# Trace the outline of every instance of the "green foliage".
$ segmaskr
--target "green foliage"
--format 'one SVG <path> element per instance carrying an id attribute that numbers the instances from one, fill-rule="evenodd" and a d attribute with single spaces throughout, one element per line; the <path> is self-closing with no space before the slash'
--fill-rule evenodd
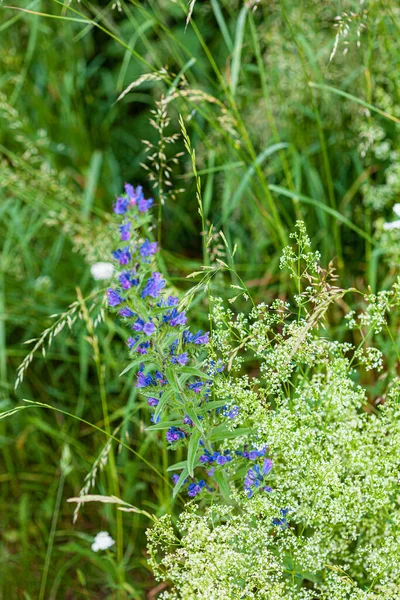
<path id="1" fill-rule="evenodd" d="M 367 390 L 368 407 L 384 400 L 398 362 L 398 320 L 391 306 L 400 256 L 400 229 L 391 225 L 399 192 L 399 71 L 399 28 L 395 1 L 331 2 L 212 0 L 203 3 L 160 0 L 103 2 L 39 0 L 0 3 L 0 410 L 13 418 L 0 419 L 2 538 L 0 544 L 0 597 L 76 597 L 143 598 L 155 585 L 144 556 L 148 517 L 139 512 L 118 515 L 116 506 L 82 505 L 76 526 L 72 524 L 73 509 L 64 502 L 89 484 L 90 491 L 117 496 L 158 516 L 178 513 L 165 473 L 169 464 L 163 432 L 142 432 L 148 415 L 132 384 L 135 368 L 128 369 L 122 328 L 101 311 L 102 288 L 92 282 L 90 265 L 109 258 L 111 227 L 108 208 L 125 181 L 147 181 L 159 203 L 158 234 L 163 248 L 160 268 L 186 295 L 200 326 L 207 327 L 207 308 L 212 297 L 217 351 L 229 362 L 232 390 L 246 411 L 260 410 L 261 388 L 268 404 L 278 388 L 282 403 L 292 390 L 293 373 L 302 370 L 305 384 L 314 367 L 314 358 L 337 361 L 312 335 L 317 323 L 325 323 L 328 339 L 355 346 L 349 369 L 340 382 L 352 380 Z M 309 287 L 321 286 L 322 294 L 299 294 L 298 282 L 304 263 L 293 262 L 293 277 L 279 274 L 279 256 L 298 220 L 302 220 L 325 265 L 335 255 L 342 288 L 355 286 L 370 296 L 359 296 L 364 318 L 350 313 L 357 301 L 337 288 L 331 270 L 329 287 L 309 263 Z M 381 560 L 391 557 L 391 537 L 382 538 L 382 514 L 375 544 L 385 541 L 374 567 L 365 553 L 365 582 L 350 560 L 352 577 L 364 589 Z M 90 550 L 94 535 L 105 528 L 119 541 L 116 549 L 102 556 Z M 285 567 L 270 556 L 270 565 L 277 565 L 276 585 L 268 590 L 271 598 L 287 588 Z M 224 516 L 196 516 L 205 531 L 224 531 Z M 344 586 L 347 575 L 326 568 L 327 586 Z M 196 177 L 186 153 L 179 116 L 195 153 Z M 255 528 L 250 515 L 241 534 L 246 557 L 254 552 L 243 538 Z M 191 289 L 184 277 L 204 265 L 203 278 Z M 389 322 L 378 334 L 371 326 L 384 311 Z M 56 410 L 21 405 L 22 398 L 37 400 Z M 231 300 L 231 285 L 236 298 L 231 316 L 219 298 Z M 218 474 L 218 485 L 227 498 L 230 484 Z M 27 356 L 20 385 L 14 393 L 18 368 Z M 47 331 L 34 356 L 28 353 L 40 339 Z M 241 575 L 255 563 L 245 558 Z M 256 582 L 264 582 L 263 573 L 251 572 Z M 251 386 L 255 369 L 261 387 Z M 236 529 L 228 511 L 229 535 Z M 286 301 L 297 294 L 290 313 Z M 183 462 L 183 450 L 177 451 L 176 463 Z M 21 345 L 28 339 L 36 340 L 30 348 Z M 256 308 L 248 308 L 250 293 Z M 348 313 L 350 332 L 342 315 Z M 280 376 L 273 368 L 279 360 Z"/>

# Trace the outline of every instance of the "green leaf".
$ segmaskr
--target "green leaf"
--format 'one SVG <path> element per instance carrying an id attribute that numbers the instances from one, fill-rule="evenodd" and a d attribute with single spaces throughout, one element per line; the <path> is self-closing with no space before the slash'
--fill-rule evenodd
<path id="1" fill-rule="evenodd" d="M 173 497 L 175 498 L 179 492 L 184 482 L 188 475 L 188 470 L 187 466 L 185 466 L 173 490 Z"/>
<path id="2" fill-rule="evenodd" d="M 186 467 L 187 467 L 187 461 L 181 461 L 177 463 L 175 463 L 167 468 L 167 470 L 168 472 L 178 470 L 180 470 Z"/>
<path id="3" fill-rule="evenodd" d="M 220 489 L 222 494 L 226 501 L 230 502 L 230 489 L 225 475 L 223 471 L 216 471 L 214 475 L 214 478 Z"/>
<path id="4" fill-rule="evenodd" d="M 196 462 L 199 446 L 199 441 L 202 434 L 200 430 L 194 430 L 190 438 L 188 449 L 187 465 L 188 473 L 192 478 L 194 474 L 194 466 Z"/>
<path id="5" fill-rule="evenodd" d="M 241 57 L 244 33 L 248 9 L 244 6 L 240 11 L 238 19 L 235 36 L 233 54 L 231 65 L 231 90 L 233 95 L 235 95 L 239 78 L 240 69 L 241 65 Z"/>
<path id="6" fill-rule="evenodd" d="M 224 425 L 218 425 L 214 430 L 210 438 L 210 442 L 215 442 L 227 439 L 232 439 L 238 437 L 242 435 L 246 435 L 250 433 L 250 428 L 239 428 L 231 431 Z"/>
<path id="7" fill-rule="evenodd" d="M 143 359 L 141 358 L 131 362 L 119 375 L 120 377 L 127 373 L 130 370 L 140 365 L 143 361 Z"/>
<path id="8" fill-rule="evenodd" d="M 181 371 L 182 373 L 191 375 L 196 376 L 200 378 L 208 379 L 211 377 L 206 373 L 202 371 L 193 367 L 182 367 Z"/>
<path id="9" fill-rule="evenodd" d="M 180 427 L 182 423 L 180 422 L 182 421 L 166 421 L 164 422 L 160 422 L 146 428 L 147 431 L 159 430 L 168 429 L 171 427 Z"/>
<path id="10" fill-rule="evenodd" d="M 155 410 L 155 418 L 157 418 L 168 401 L 172 396 L 173 395 L 173 391 L 171 388 L 170 390 L 164 391 Z"/>

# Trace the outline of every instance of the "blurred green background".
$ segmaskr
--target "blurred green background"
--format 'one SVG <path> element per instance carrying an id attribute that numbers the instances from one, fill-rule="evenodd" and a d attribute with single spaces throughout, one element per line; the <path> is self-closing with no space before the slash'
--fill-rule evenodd
<path id="1" fill-rule="evenodd" d="M 90 549 L 95 533 L 107 529 L 115 539 L 118 526 L 115 510 L 96 504 L 83 506 L 76 524 L 72 524 L 73 507 L 65 499 L 76 496 L 107 445 L 107 437 L 90 425 L 106 428 L 101 396 L 106 396 L 111 430 L 140 456 L 114 443 L 104 470 L 97 469 L 94 493 L 118 493 L 125 500 L 158 515 L 173 510 L 168 482 L 162 476 L 169 461 L 163 440 L 143 432 L 148 416 L 132 385 L 132 371 L 119 378 L 127 362 L 123 330 L 108 315 L 95 329 L 99 345 L 98 363 L 86 338 L 100 307 L 101 290 L 91 277 L 90 264 L 110 257 L 106 239 L 110 206 L 125 182 L 140 183 L 158 201 L 164 263 L 172 285 L 186 288 L 185 276 L 206 261 L 190 160 L 184 150 L 178 118 L 181 114 L 196 153 L 197 167 L 201 177 L 207 229 L 213 224 L 207 261 L 223 255 L 218 231 L 222 231 L 231 246 L 237 243 L 236 270 L 260 302 L 289 295 L 290 283 L 279 276 L 279 257 L 297 218 L 304 220 L 325 264 L 334 257 L 341 285 L 382 290 L 394 280 L 399 262 L 400 230 L 384 227 L 396 218 L 392 210 L 400 192 L 400 157 L 397 134 L 400 121 L 399 8 L 393 0 L 367 2 L 300 0 L 199 0 L 193 4 L 192 21 L 186 26 L 188 5 L 178 0 L 161 0 L 104 2 L 36 0 L 0 7 L 0 410 L 15 408 L 25 398 L 46 403 L 78 418 L 47 409 L 29 408 L 0 421 L 0 599 L 157 598 L 157 588 L 146 563 L 145 530 L 149 522 L 139 514 L 123 515 L 124 551 L 99 556 Z M 88 308 L 97 299 L 89 320 L 79 319 L 56 335 L 44 358 L 39 349 L 15 393 L 16 370 L 31 349 L 22 343 L 41 336 L 76 299 L 78 287 Z M 196 319 L 206 324 L 206 301 L 199 295 Z M 215 282 L 215 293 L 233 295 L 222 279 Z M 110 465 L 115 460 L 118 487 Z"/>

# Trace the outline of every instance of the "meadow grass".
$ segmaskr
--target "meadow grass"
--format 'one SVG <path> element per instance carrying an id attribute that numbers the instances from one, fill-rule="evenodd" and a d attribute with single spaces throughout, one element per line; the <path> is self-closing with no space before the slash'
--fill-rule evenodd
<path id="1" fill-rule="evenodd" d="M 399 255 L 397 233 L 382 233 L 382 222 L 393 220 L 392 207 L 400 191 L 398 172 L 399 77 L 392 65 L 399 59 L 398 10 L 395 2 L 294 2 L 250 3 L 222 0 L 190 3 L 156 0 L 101 3 L 49 0 L 0 4 L 0 199 L 1 262 L 0 275 L 0 408 L 2 413 L 24 405 L 18 413 L 0 421 L 1 487 L 0 598 L 142 598 L 156 586 L 146 560 L 144 532 L 149 520 L 141 513 L 123 515 L 108 505 L 98 510 L 83 505 L 76 525 L 72 523 L 73 508 L 64 501 L 79 492 L 97 460 L 106 464 L 95 475 L 96 494 L 115 495 L 158 516 L 175 510 L 170 483 L 164 476 L 168 463 L 166 444 L 156 432 L 144 434 L 144 401 L 137 398 L 132 371 L 120 377 L 127 360 L 122 327 L 106 315 L 93 324 L 101 309 L 88 266 L 97 260 L 108 260 L 109 208 L 126 181 L 141 182 L 166 202 L 158 204 L 163 269 L 172 285 L 184 290 L 189 286 L 186 276 L 208 261 L 207 255 L 225 257 L 220 230 L 231 250 L 236 243 L 235 269 L 257 301 L 288 298 L 293 282 L 279 273 L 279 257 L 298 218 L 304 221 L 324 264 L 334 258 L 342 287 L 386 289 L 394 279 Z M 67 323 L 42 356 L 40 346 L 15 392 L 16 371 L 32 347 L 22 343 L 37 338 L 77 301 L 73 326 Z M 92 553 L 93 536 L 104 528 L 119 533 L 113 559 Z M 202 216 L 198 214 L 197 181 L 181 135 L 180 116 L 185 124 L 202 188 Z M 347 11 L 356 14 L 345 37 L 335 26 L 335 17 Z M 228 297 L 229 274 L 213 280 L 213 294 Z M 340 340 L 345 335 L 338 311 L 329 313 L 329 325 Z M 193 305 L 207 306 L 207 295 L 198 293 Z M 205 310 L 195 314 L 200 326 L 206 327 Z M 51 409 L 22 403 L 24 398 L 40 402 Z M 119 440 L 108 450 L 110 435 Z M 206 237 L 212 223 L 214 235 Z"/>

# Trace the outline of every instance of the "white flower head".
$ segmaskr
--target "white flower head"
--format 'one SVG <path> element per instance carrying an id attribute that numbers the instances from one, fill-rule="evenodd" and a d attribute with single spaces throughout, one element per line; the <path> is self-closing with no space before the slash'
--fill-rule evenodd
<path id="1" fill-rule="evenodd" d="M 93 551 L 106 550 L 112 547 L 116 543 L 112 538 L 109 533 L 105 531 L 101 531 L 95 536 L 94 541 L 91 547 Z"/>
<path id="2" fill-rule="evenodd" d="M 400 229 L 400 220 L 396 220 L 396 221 L 384 223 L 383 227 L 385 231 L 387 231 L 395 229 Z"/>
<path id="3" fill-rule="evenodd" d="M 396 216 L 400 217 L 400 203 L 396 203 L 393 207 L 393 210 L 396 215 Z"/>
<path id="4" fill-rule="evenodd" d="M 112 263 L 104 262 L 98 262 L 91 265 L 91 271 L 92 276 L 96 280 L 103 280 L 110 279 L 114 271 L 114 267 Z"/>

